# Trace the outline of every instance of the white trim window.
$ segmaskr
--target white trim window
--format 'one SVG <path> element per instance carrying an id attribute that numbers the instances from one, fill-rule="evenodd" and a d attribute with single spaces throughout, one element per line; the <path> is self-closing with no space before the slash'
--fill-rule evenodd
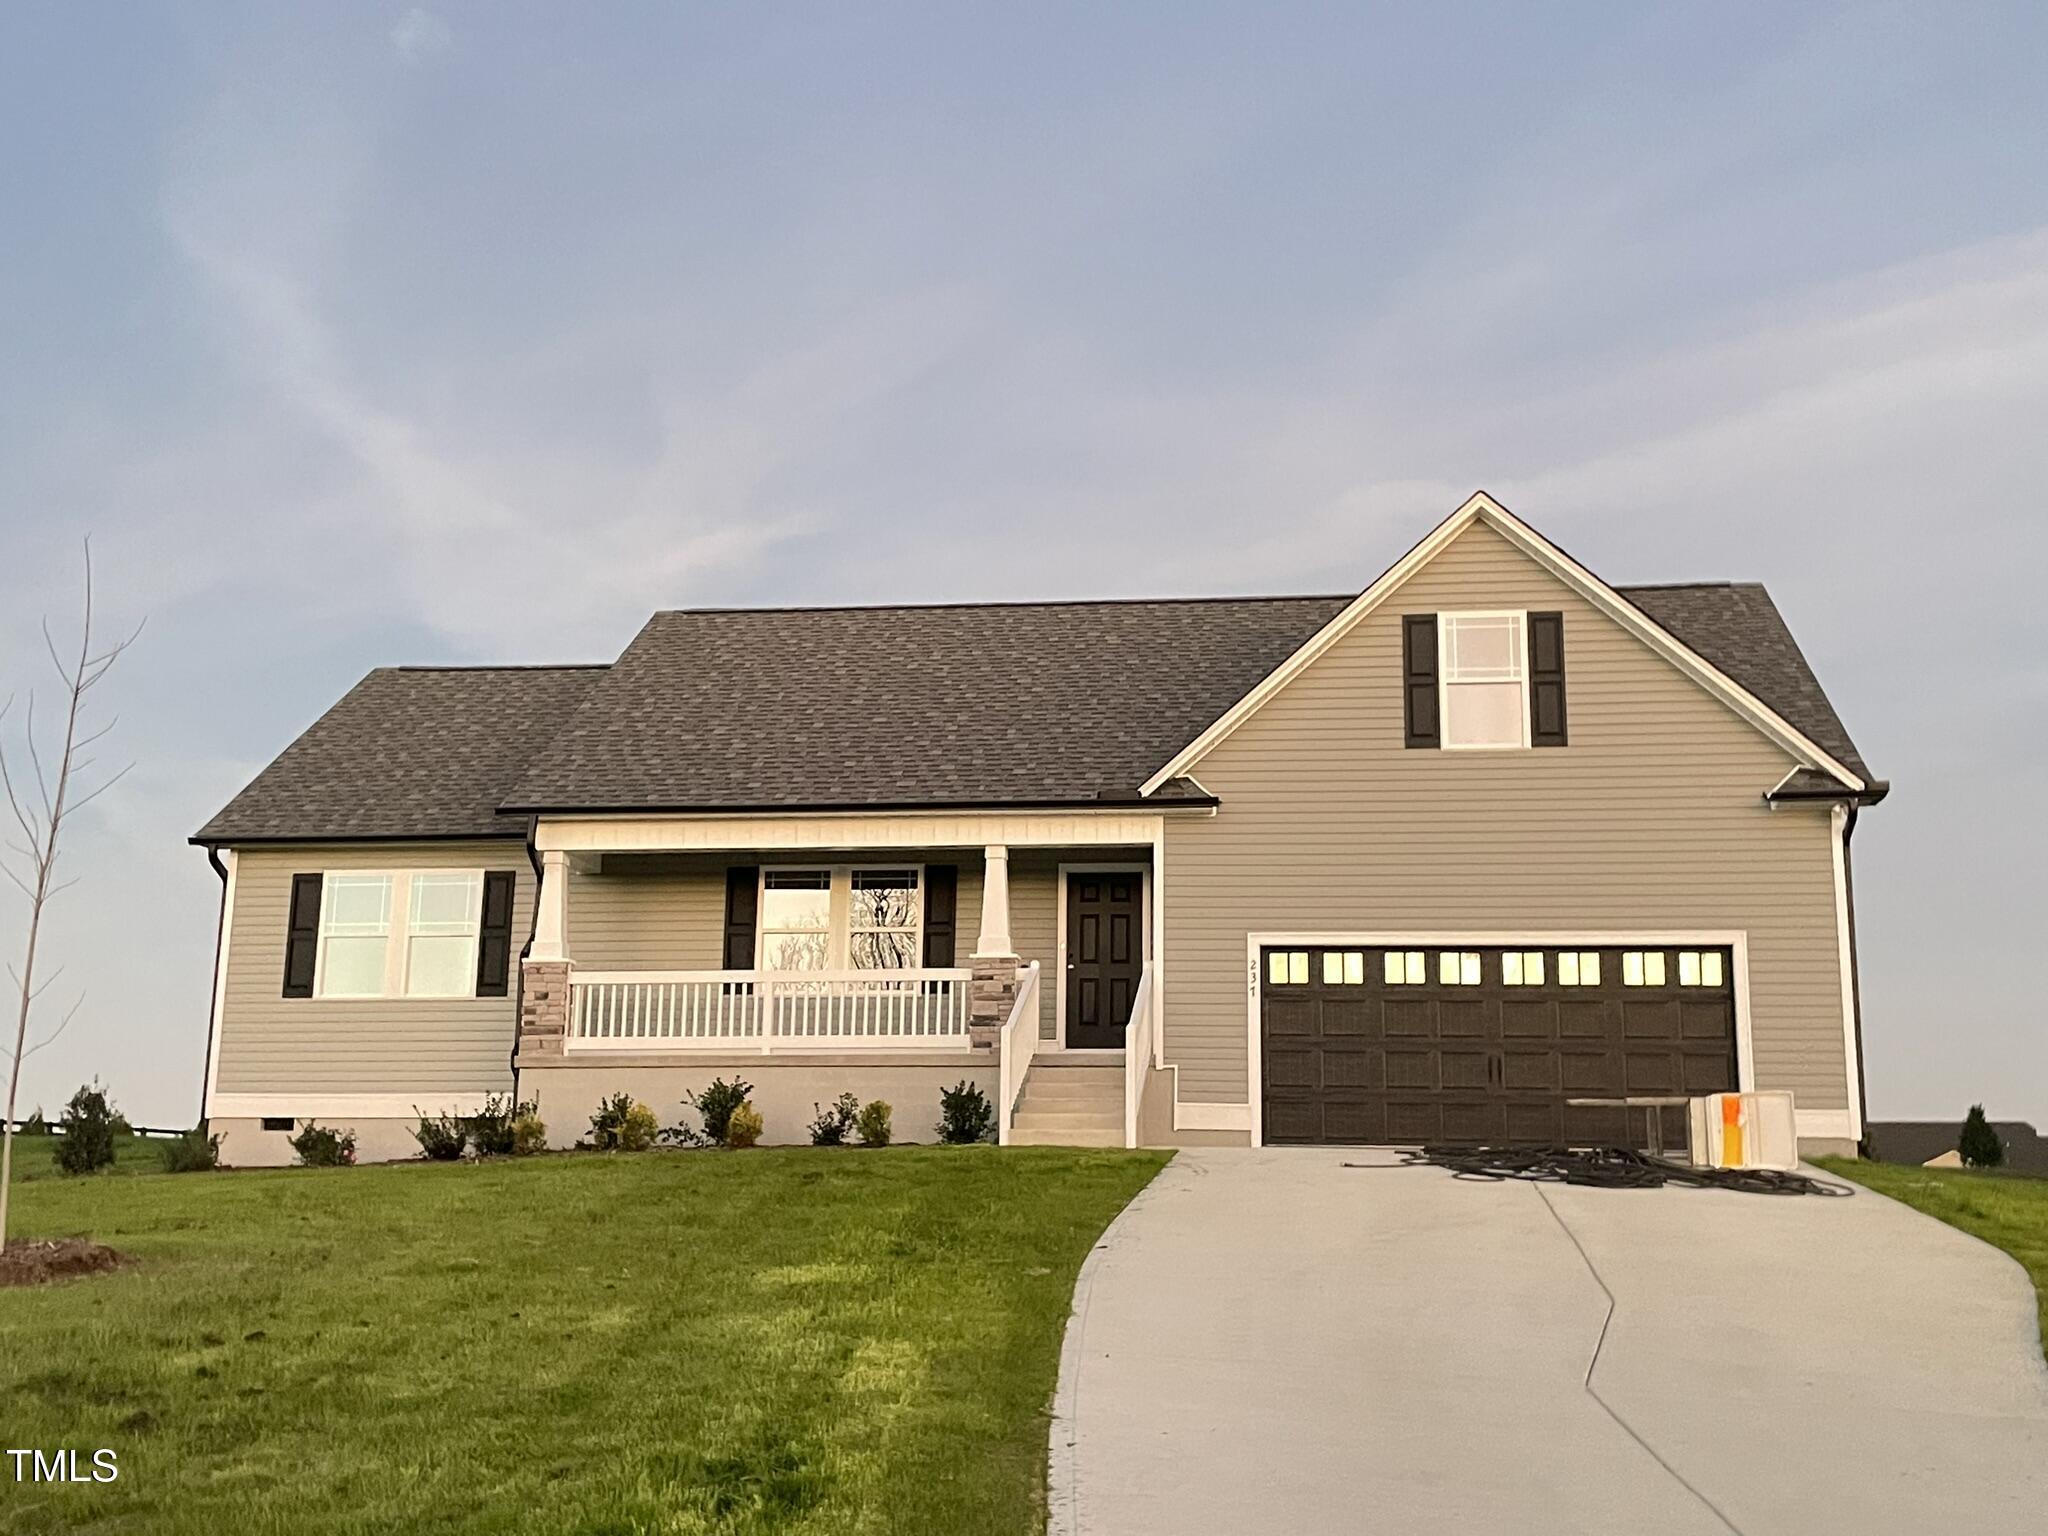
<path id="1" fill-rule="evenodd" d="M 474 994 L 482 899 L 481 871 L 414 873 L 408 883 L 404 995 L 410 997 L 466 997 Z"/>
<path id="2" fill-rule="evenodd" d="M 917 969 L 923 965 L 924 870 L 920 865 L 840 867 L 766 867 L 761 872 L 757 927 L 756 968 L 772 972 Z"/>
<path id="3" fill-rule="evenodd" d="M 1525 951 L 1509 950 L 1502 953 L 1502 982 L 1504 986 L 1524 986 L 1541 987 L 1545 985 L 1545 967 L 1544 952 L 1539 950 Z"/>
<path id="4" fill-rule="evenodd" d="M 912 969 L 921 965 L 921 871 L 916 867 L 899 869 L 856 869 L 849 872 L 848 961 L 852 969 Z"/>
<path id="5" fill-rule="evenodd" d="M 782 972 L 829 969 L 831 961 L 833 926 L 833 871 L 826 869 L 768 869 L 763 871 L 759 913 L 758 968 Z"/>
<path id="6" fill-rule="evenodd" d="M 480 940 L 483 874 L 482 870 L 437 870 L 402 872 L 349 870 L 323 873 L 313 996 L 324 999 L 415 998 L 469 998 L 475 995 L 478 948 Z"/>
<path id="7" fill-rule="evenodd" d="M 1526 612 L 1499 611 L 1438 614 L 1441 744 L 1445 750 L 1496 750 L 1528 747 L 1529 719 Z"/>
<path id="8" fill-rule="evenodd" d="M 323 877 L 315 996 L 325 998 L 375 998 L 387 995 L 395 880 L 391 873 L 330 873 Z"/>

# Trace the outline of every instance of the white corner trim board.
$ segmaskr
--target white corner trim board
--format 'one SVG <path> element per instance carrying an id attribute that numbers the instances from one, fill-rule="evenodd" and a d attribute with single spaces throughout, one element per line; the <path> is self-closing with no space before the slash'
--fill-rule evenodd
<path id="1" fill-rule="evenodd" d="M 212 1002 L 210 1040 L 202 1098 L 202 1112 L 208 1116 L 215 1115 L 214 1102 L 225 1023 L 225 1006 L 230 944 L 232 939 L 238 857 L 236 850 L 230 849 L 221 854 L 227 873 L 223 889 Z"/>
<path id="2" fill-rule="evenodd" d="M 1482 521 L 1767 736 L 1808 766 L 1824 770 L 1854 791 L 1866 788 L 1864 781 L 1760 700 L 1484 492 L 1478 492 L 1457 509 L 1272 672 L 1146 781 L 1140 792 L 1148 796 L 1175 777 L 1184 776 L 1219 743 L 1388 598 L 1475 521 Z"/>
<path id="3" fill-rule="evenodd" d="M 1264 978 L 1259 953 L 1266 948 L 1543 948 L 1579 945 L 1603 948 L 1729 948 L 1736 1025 L 1737 1088 L 1745 1092 L 1756 1088 L 1746 930 L 1659 931 L 1613 932 L 1563 929 L 1550 931 L 1272 932 L 1246 934 L 1247 1000 L 1247 1054 L 1248 1112 L 1253 1146 L 1263 1145 L 1263 1069 L 1261 1015 Z"/>
<path id="4" fill-rule="evenodd" d="M 1848 808 L 1838 803 L 1831 808 L 1831 850 L 1833 870 L 1844 1053 L 1849 1129 L 1844 1133 L 1849 1140 L 1860 1141 L 1863 1129 L 1861 1117 L 1862 1091 L 1857 1045 L 1857 998 L 1847 865 Z"/>

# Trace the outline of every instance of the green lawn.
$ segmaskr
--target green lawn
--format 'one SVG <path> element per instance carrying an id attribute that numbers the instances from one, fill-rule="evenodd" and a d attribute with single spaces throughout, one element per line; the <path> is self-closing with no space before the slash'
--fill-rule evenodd
<path id="1" fill-rule="evenodd" d="M 122 1274 L 0 1293 L 0 1444 L 116 1450 L 121 1474 L 114 1485 L 19 1485 L 0 1460 L 0 1532 L 264 1533 L 284 1531 L 1018 1533 L 1041 1529 L 1048 1406 L 1075 1272 L 1104 1226 L 1166 1161 L 1166 1154 L 1025 1149 L 911 1148 L 566 1155 L 518 1162 L 31 1180 L 15 1190 L 16 1236 L 93 1235 L 138 1259 Z"/>
<path id="2" fill-rule="evenodd" d="M 2048 1179 L 1954 1169 L 1939 1169 L 1846 1159 L 1821 1159 L 1827 1170 L 1866 1186 L 1995 1245 L 2019 1261 L 2032 1277 L 2040 1304 L 2043 1339 L 2048 1342 Z"/>
<path id="3" fill-rule="evenodd" d="M 19 1134 L 14 1138 L 13 1155 L 14 1177 L 17 1183 L 40 1179 L 65 1177 L 57 1167 L 54 1153 L 62 1138 L 50 1135 L 32 1136 Z M 126 1173 L 160 1171 L 162 1140 L 120 1134 L 115 1140 L 116 1172 Z"/>

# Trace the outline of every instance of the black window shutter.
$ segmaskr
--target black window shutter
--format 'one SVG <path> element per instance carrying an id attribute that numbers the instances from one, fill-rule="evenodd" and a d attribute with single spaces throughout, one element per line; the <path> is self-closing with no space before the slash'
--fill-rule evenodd
<path id="1" fill-rule="evenodd" d="M 1529 641 L 1531 733 L 1531 744 L 1538 747 L 1559 747 L 1567 745 L 1565 671 L 1562 614 L 1557 612 L 1532 612 L 1527 615 Z"/>
<path id="2" fill-rule="evenodd" d="M 476 997 L 506 997 L 509 990 L 512 922 L 516 875 L 510 871 L 486 871 L 483 880 L 476 986 Z"/>
<path id="3" fill-rule="evenodd" d="M 728 868 L 724 933 L 723 968 L 729 970 L 752 970 L 755 966 L 755 936 L 758 902 L 759 870 L 757 866 L 737 866 Z"/>
<path id="4" fill-rule="evenodd" d="M 957 865 L 930 865 L 924 870 L 925 896 L 923 964 L 929 968 L 952 968 L 956 962 Z"/>
<path id="5" fill-rule="evenodd" d="M 293 875 L 292 883 L 282 995 L 287 998 L 310 998 L 313 993 L 323 881 L 319 873 L 303 873 Z"/>
<path id="6" fill-rule="evenodd" d="M 1439 746 L 1437 617 L 1433 614 L 1409 614 L 1403 616 L 1403 663 L 1405 746 L 1412 748 L 1434 748 Z"/>

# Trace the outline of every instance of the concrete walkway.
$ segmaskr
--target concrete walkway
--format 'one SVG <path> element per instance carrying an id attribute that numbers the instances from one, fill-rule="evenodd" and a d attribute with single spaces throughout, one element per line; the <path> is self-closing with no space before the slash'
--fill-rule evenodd
<path id="1" fill-rule="evenodd" d="M 1865 1190 L 1846 1200 L 1784 1199 L 1694 1190 L 1606 1191 L 1463 1182 L 1371 1151 L 1184 1151 L 1108 1232 L 1081 1274 L 1063 1359 L 1051 1443 L 1051 1530 L 1058 1536 L 1280 1536 L 1346 1532 L 1702 1536 L 2036 1529 L 2048 1515 L 2048 1379 L 2037 1342 L 2034 1293 L 2021 1268 L 1993 1249 Z"/>

